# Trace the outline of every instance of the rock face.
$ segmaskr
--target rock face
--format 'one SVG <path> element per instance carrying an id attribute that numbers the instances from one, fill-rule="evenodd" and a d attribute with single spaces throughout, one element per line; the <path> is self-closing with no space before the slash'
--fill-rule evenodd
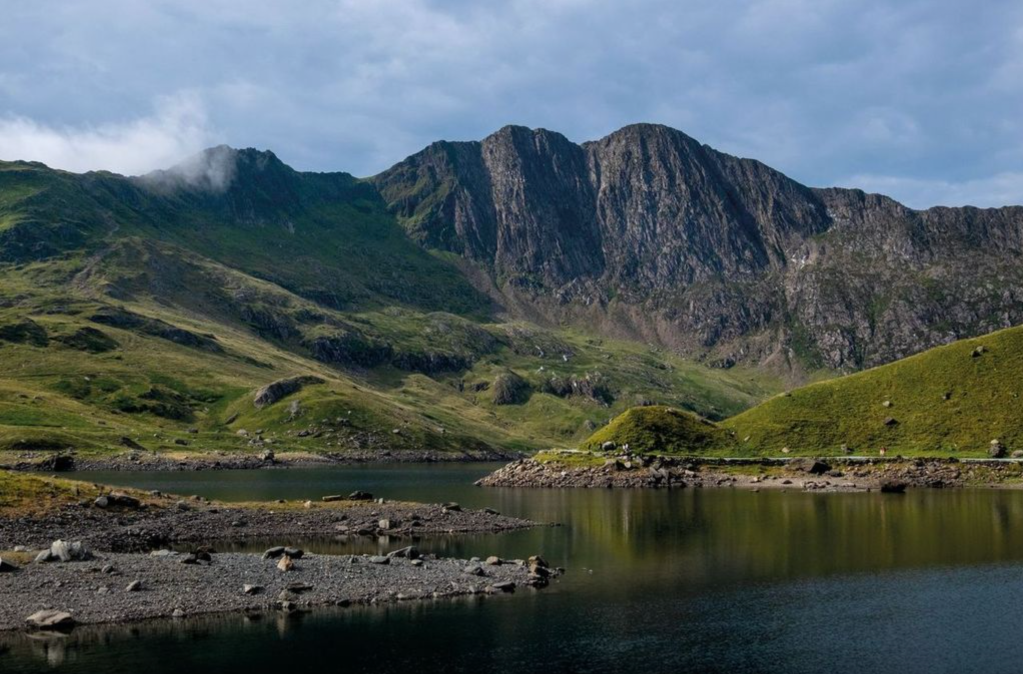
<path id="1" fill-rule="evenodd" d="M 259 389 L 254 396 L 254 404 L 256 408 L 262 408 L 273 404 L 284 398 L 301 390 L 304 386 L 323 383 L 321 378 L 313 376 L 299 376 L 275 381 Z"/>
<path id="2" fill-rule="evenodd" d="M 914 211 L 888 198 L 855 190 L 807 188 L 761 163 L 720 153 L 676 130 L 657 125 L 633 125 L 594 142 L 576 145 L 557 133 L 509 126 L 479 142 L 437 142 L 372 179 L 409 234 L 424 247 L 452 252 L 464 257 L 469 277 L 514 316 L 548 323 L 575 322 L 614 336 L 639 338 L 722 363 L 748 361 L 854 369 L 887 362 L 938 344 L 1023 322 L 1023 270 L 1015 261 L 1023 251 L 1023 208 L 936 208 Z"/>

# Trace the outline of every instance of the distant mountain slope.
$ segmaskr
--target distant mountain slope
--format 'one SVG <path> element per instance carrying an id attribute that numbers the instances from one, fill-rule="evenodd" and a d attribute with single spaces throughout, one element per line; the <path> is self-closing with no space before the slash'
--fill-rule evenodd
<path id="1" fill-rule="evenodd" d="M 576 145 L 555 132 L 508 126 L 479 142 L 437 142 L 372 179 L 397 219 L 420 245 L 461 255 L 470 278 L 512 315 L 551 324 L 572 323 L 612 335 L 642 340 L 726 364 L 738 361 L 775 364 L 783 368 L 852 370 L 888 362 L 931 346 L 1023 323 L 1023 209 L 936 208 L 917 212 L 881 196 L 851 190 L 807 188 L 761 163 L 720 153 L 671 128 L 634 124 L 595 142 Z"/>
<path id="2" fill-rule="evenodd" d="M 615 413 L 641 401 L 671 403 L 717 419 L 733 414 L 777 390 L 778 382 L 752 370 L 713 370 L 636 343 L 614 341 L 590 334 L 496 319 L 489 299 L 473 287 L 456 265 L 410 241 L 372 185 L 343 174 L 304 174 L 286 167 L 270 153 L 216 147 L 176 168 L 135 179 L 104 173 L 76 175 L 25 162 L 0 163 L 0 464 L 67 447 L 87 452 L 192 451 L 326 451 L 371 456 L 383 451 L 496 452 L 531 449 L 580 440 Z M 297 376 L 317 378 L 277 402 L 256 406 L 255 392 L 270 383 Z"/>
<path id="3" fill-rule="evenodd" d="M 985 453 L 996 439 L 1010 452 L 1023 447 L 1023 328 L 1014 328 L 944 346 L 938 347 L 894 363 L 833 380 L 812 384 L 773 398 L 722 423 L 724 428 L 733 432 L 743 453 L 776 453 L 786 446 L 794 453 L 843 453 L 843 444 L 849 453 L 876 454 L 882 446 L 892 451 L 935 452 L 945 455 L 958 453 Z"/>

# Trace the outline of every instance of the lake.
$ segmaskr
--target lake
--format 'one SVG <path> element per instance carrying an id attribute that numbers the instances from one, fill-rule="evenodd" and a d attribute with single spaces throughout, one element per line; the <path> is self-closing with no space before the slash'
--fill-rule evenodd
<path id="1" fill-rule="evenodd" d="M 1013 672 L 1023 670 L 1011 642 L 1023 629 L 1023 492 L 986 490 L 916 491 L 901 495 L 686 489 L 670 491 L 482 489 L 472 482 L 497 466 L 486 464 L 394 464 L 284 470 L 145 473 L 78 473 L 75 478 L 228 500 L 303 499 L 360 489 L 391 499 L 458 502 L 469 507 L 492 507 L 504 513 L 563 525 L 497 535 L 423 539 L 420 549 L 444 555 L 521 558 L 538 552 L 568 573 L 542 592 L 520 590 L 515 595 L 321 611 L 286 618 L 271 613 L 257 620 L 236 615 L 125 626 L 79 628 L 67 639 L 40 642 L 21 635 L 0 637 L 0 672 L 146 673 L 180 672 L 515 672 Z M 401 541 L 287 540 L 322 553 L 386 551 L 407 543 Z"/>

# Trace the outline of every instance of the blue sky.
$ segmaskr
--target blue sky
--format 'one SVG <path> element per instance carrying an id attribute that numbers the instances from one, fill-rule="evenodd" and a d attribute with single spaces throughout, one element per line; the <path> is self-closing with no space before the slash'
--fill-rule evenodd
<path id="1" fill-rule="evenodd" d="M 806 184 L 854 186 L 890 194 L 912 206 L 1023 203 L 1023 4 L 1017 0 L 605 0 L 317 0 L 285 2 L 210 0 L 37 0 L 5 3 L 0 29 L 0 159 L 34 159 L 72 170 L 103 168 L 134 174 L 166 166 L 204 147 L 220 143 L 271 150 L 297 168 L 374 174 L 437 139 L 478 139 L 508 123 L 554 129 L 579 142 L 600 137 L 626 124 L 641 121 L 669 124 L 721 150 L 762 160 Z"/>

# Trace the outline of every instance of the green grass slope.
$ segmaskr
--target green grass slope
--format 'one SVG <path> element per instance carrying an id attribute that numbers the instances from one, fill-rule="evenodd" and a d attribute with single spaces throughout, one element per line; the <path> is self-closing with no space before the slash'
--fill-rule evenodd
<path id="1" fill-rule="evenodd" d="M 606 426 L 595 433 L 581 445 L 581 449 L 592 451 L 601 450 L 605 443 L 611 442 L 618 450 L 627 447 L 629 451 L 642 453 L 699 454 L 707 450 L 721 449 L 731 443 L 731 435 L 713 423 L 688 412 L 663 406 L 649 406 L 629 409 L 614 419 Z"/>
<path id="2" fill-rule="evenodd" d="M 290 451 L 331 452 L 521 450 L 578 443 L 617 414 L 637 404 L 668 404 L 717 420 L 738 413 L 780 389 L 776 379 L 745 368 L 713 369 L 635 343 L 602 339 L 576 331 L 500 321 L 455 267 L 411 244 L 370 187 L 344 174 L 297 174 L 267 153 L 240 151 L 232 184 L 224 190 L 205 191 L 170 175 L 135 180 L 104 173 L 76 175 L 22 162 L 0 164 L 0 464 L 66 448 L 96 454 L 127 451 L 130 443 L 161 453 Z M 296 374 L 322 379 L 267 407 L 252 404 L 257 388 Z"/>
<path id="3" fill-rule="evenodd" d="M 829 381 L 812 384 L 775 397 L 722 423 L 723 428 L 733 431 L 743 454 L 776 454 L 787 446 L 792 454 L 839 454 L 844 444 L 854 454 L 876 454 L 882 446 L 891 452 L 912 455 L 984 455 L 992 439 L 999 439 L 1010 452 L 1023 447 L 1023 328 L 1012 328 L 981 337 L 955 342 L 887 365 Z"/>

